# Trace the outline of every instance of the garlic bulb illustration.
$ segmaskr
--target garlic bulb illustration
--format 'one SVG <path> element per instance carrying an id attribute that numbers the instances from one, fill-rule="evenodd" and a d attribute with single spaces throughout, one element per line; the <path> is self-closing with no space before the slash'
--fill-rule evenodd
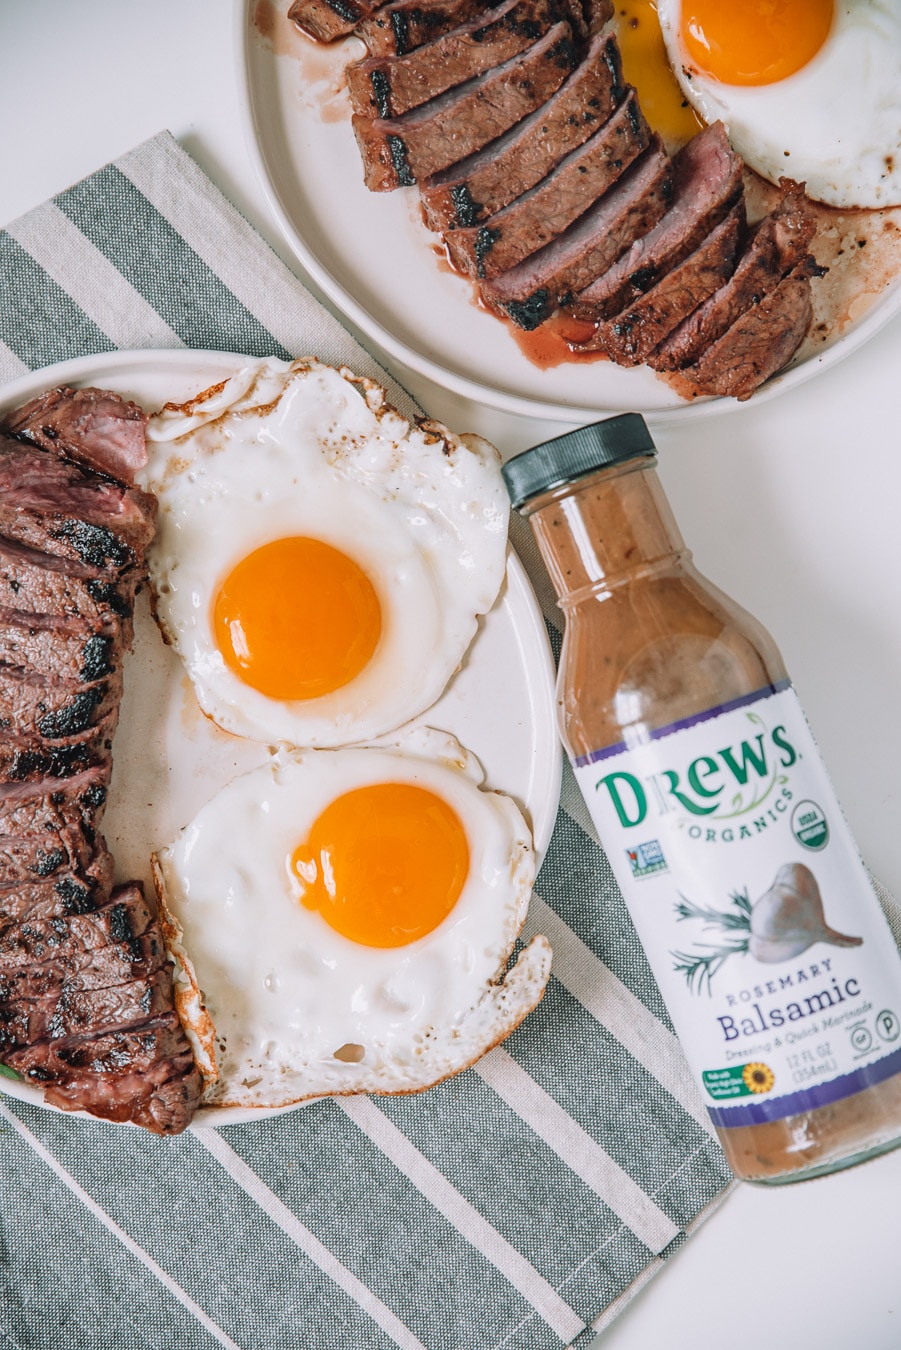
<path id="1" fill-rule="evenodd" d="M 751 912 L 748 951 L 753 958 L 763 963 L 775 963 L 793 958 L 819 941 L 844 948 L 861 945 L 863 939 L 838 933 L 827 924 L 819 886 L 811 870 L 801 863 L 787 863 L 780 868 L 771 887 L 754 904 Z"/>

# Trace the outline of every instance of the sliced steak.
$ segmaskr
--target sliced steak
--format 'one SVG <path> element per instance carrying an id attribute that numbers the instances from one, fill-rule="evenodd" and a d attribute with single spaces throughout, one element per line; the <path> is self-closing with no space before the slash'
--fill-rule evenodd
<path id="1" fill-rule="evenodd" d="M 137 489 L 108 481 L 50 452 L 3 435 L 0 439 L 0 531 L 6 537 L 45 553 L 73 560 L 105 574 L 116 575 L 141 560 L 155 529 L 155 499 Z"/>
<path id="2" fill-rule="evenodd" d="M 455 266 L 474 277 L 489 278 L 505 272 L 558 236 L 596 202 L 649 145 L 652 136 L 633 91 L 609 120 L 598 131 L 563 160 L 548 177 L 481 225 L 449 231 L 444 239 Z"/>
<path id="3" fill-rule="evenodd" d="M 147 463 L 145 432 L 147 416 L 139 406 L 109 391 L 93 388 L 76 390 L 58 386 L 18 409 L 6 419 L 5 429 L 42 447 L 87 466 L 92 470 L 126 484 L 133 485 L 135 472 Z"/>
<path id="4" fill-rule="evenodd" d="M 391 118 L 400 116 L 526 50 L 556 22 L 568 17 L 563 0 L 503 0 L 502 4 L 403 56 L 371 57 L 348 65 L 345 72 L 351 104 L 356 113 L 370 117 Z"/>
<path id="5" fill-rule="evenodd" d="M 582 7 L 589 36 L 593 36 L 600 32 L 613 16 L 614 12 L 614 5 L 613 0 L 582 0 Z"/>
<path id="6" fill-rule="evenodd" d="M 110 1120 L 135 1122 L 157 1133 L 176 1133 L 185 1128 L 200 1099 L 203 1085 L 183 1029 L 174 1011 L 150 1018 L 137 1026 L 88 1036 L 76 1036 L 44 1041 L 9 1054 L 6 1062 L 29 1079 L 43 1085 L 46 1100 L 64 1109 L 83 1109 Z"/>
<path id="7" fill-rule="evenodd" d="M 570 153 L 596 132 L 625 97 L 617 43 L 609 37 L 597 36 L 592 42 L 582 62 L 551 99 L 501 137 L 489 143 L 484 149 L 421 183 L 420 190 L 427 224 L 436 232 L 472 226 L 497 213 L 542 180 Z"/>
<path id="8" fill-rule="evenodd" d="M 121 985 L 141 974 L 148 975 L 168 963 L 168 955 L 158 929 L 152 928 L 127 944 L 113 943 L 87 951 L 71 952 L 55 950 L 43 961 L 31 964 L 22 964 L 0 972 L 0 1004 L 18 1000 L 57 997 L 65 989 L 97 989 Z"/>
<path id="9" fill-rule="evenodd" d="M 65 780 L 93 769 L 101 770 L 107 784 L 112 770 L 111 746 L 118 719 L 118 709 L 95 726 L 67 740 L 36 742 L 34 738 L 8 737 L 0 739 L 0 779 L 8 783 L 50 786 L 46 780 Z"/>
<path id="10" fill-rule="evenodd" d="M 0 917 L 0 973 L 7 974 L 24 964 L 36 964 L 53 956 L 69 952 L 87 954 L 100 947 L 115 944 L 137 951 L 133 943 L 159 921 L 155 909 L 149 906 L 138 886 L 117 890 L 111 901 L 99 910 L 56 916 L 40 920 L 20 920 L 10 916 Z"/>
<path id="11" fill-rule="evenodd" d="M 603 349 L 618 365 L 633 366 L 645 361 L 653 350 L 681 320 L 712 294 L 732 272 L 745 226 L 745 207 L 743 198 L 685 261 L 663 276 L 659 282 L 616 317 L 600 324 L 592 340 L 580 346 L 579 350 Z"/>
<path id="12" fill-rule="evenodd" d="M 6 784 L 0 787 L 0 835 L 53 833 L 75 826 L 85 829 L 97 830 L 105 806 L 107 793 L 104 777 L 100 770 L 95 769 L 69 779 L 65 784 Z"/>
<path id="13" fill-rule="evenodd" d="M 658 137 L 654 137 L 650 148 L 602 198 L 560 236 L 513 269 L 481 284 L 480 293 L 487 306 L 511 318 L 519 327 L 530 331 L 546 320 L 564 302 L 607 269 L 636 238 L 653 227 L 665 212 L 671 193 L 672 165 Z"/>
<path id="14" fill-rule="evenodd" d="M 456 28 L 479 15 L 483 15 L 496 5 L 484 5 L 483 0 L 395 0 L 382 6 L 356 26 L 355 33 L 366 43 L 371 56 L 403 55 Z"/>
<path id="15" fill-rule="evenodd" d="M 802 188 L 784 179 L 785 194 L 778 207 L 758 224 L 730 279 L 675 329 L 647 360 L 657 371 L 671 371 L 689 365 L 722 336 L 740 316 L 775 288 L 783 277 L 803 260 L 816 231 L 816 223 Z"/>
<path id="16" fill-rule="evenodd" d="M 718 341 L 709 346 L 695 363 L 671 377 L 672 385 L 685 396 L 712 395 L 735 398 L 741 401 L 748 399 L 763 382 L 782 368 L 792 357 L 807 333 L 812 318 L 811 277 L 823 274 L 813 259 L 808 257 L 758 303 L 745 312 Z"/>
<path id="17" fill-rule="evenodd" d="M 545 102 L 560 86 L 579 61 L 569 24 L 560 22 L 524 52 L 504 64 L 398 118 L 386 119 L 353 116 L 353 126 L 363 161 L 365 183 L 370 190 L 381 191 L 415 183 L 475 152 Z"/>
<path id="18" fill-rule="evenodd" d="M 121 667 L 123 641 L 117 629 L 98 632 L 67 631 L 59 626 L 58 620 L 46 615 L 25 615 L 0 609 L 0 666 L 15 666 L 27 671 L 53 671 L 57 679 L 90 683 L 110 675 Z"/>
<path id="19" fill-rule="evenodd" d="M 79 886 L 105 888 L 108 895 L 112 888 L 113 870 L 111 855 L 104 849 L 98 850 L 95 833 L 92 828 L 73 824 L 65 824 L 58 830 L 12 835 L 0 835 L 0 912 L 11 917 L 28 912 L 28 903 L 19 894 L 13 895 L 12 890 L 28 885 L 37 886 L 62 883 L 62 890 L 58 892 L 63 908 L 69 895 L 73 900 L 76 893 L 67 886 L 70 879 Z"/>
<path id="20" fill-rule="evenodd" d="M 127 983 L 98 990 L 63 989 L 58 997 L 48 996 L 38 1000 L 10 1001 L 0 1006 L 0 1056 L 51 1039 L 102 1034 L 114 1029 L 133 1027 L 172 1011 L 174 1000 L 172 968 L 167 965 L 146 976 L 135 978 Z"/>
<path id="21" fill-rule="evenodd" d="M 634 241 L 630 249 L 611 267 L 578 295 L 572 311 L 580 318 L 599 320 L 618 314 L 658 282 L 660 278 L 684 260 L 731 209 L 743 194 L 742 163 L 730 148 L 722 123 L 713 123 L 696 136 L 674 157 L 673 194 L 669 209 L 653 229 Z"/>
<path id="22" fill-rule="evenodd" d="M 288 11 L 288 17 L 303 31 L 322 42 L 330 42 L 351 33 L 359 22 L 379 8 L 378 0 L 331 0 L 294 0 Z"/>
<path id="23" fill-rule="evenodd" d="M 75 562 L 49 556 L 0 534 L 0 606 L 7 612 L 20 613 L 27 619 L 34 615 L 46 617 L 56 622 L 61 630 L 70 631 L 81 629 L 89 633 L 130 618 L 133 612 L 135 594 L 144 574 L 136 571 L 113 580 L 94 569 Z M 125 644 L 130 642 L 130 629 Z"/>
<path id="24" fill-rule="evenodd" d="M 64 683 L 33 672 L 24 672 L 12 667 L 0 667 L 0 731 L 11 733 L 18 738 L 35 738 L 43 742 L 70 739 L 92 728 L 118 710 L 122 693 L 122 676 L 120 671 L 92 685 Z"/>

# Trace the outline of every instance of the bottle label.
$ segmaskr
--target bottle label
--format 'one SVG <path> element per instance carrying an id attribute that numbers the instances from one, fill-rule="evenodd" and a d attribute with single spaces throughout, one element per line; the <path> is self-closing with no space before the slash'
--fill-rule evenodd
<path id="1" fill-rule="evenodd" d="M 576 760 L 576 776 L 685 1051 L 699 1079 L 713 1123 L 723 1128 L 758 1124 L 817 1109 L 901 1073 L 901 958 L 821 761 L 796 695 L 786 682 L 653 733 L 645 744 L 613 747 Z"/>

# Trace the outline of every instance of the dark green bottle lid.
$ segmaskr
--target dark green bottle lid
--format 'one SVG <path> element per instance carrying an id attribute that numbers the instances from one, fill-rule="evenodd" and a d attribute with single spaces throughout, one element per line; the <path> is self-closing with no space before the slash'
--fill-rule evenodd
<path id="1" fill-rule="evenodd" d="M 513 507 L 518 509 L 531 498 L 551 489 L 565 485 L 604 467 L 635 457 L 656 455 L 655 446 L 643 417 L 635 413 L 626 413 L 569 432 L 533 447 L 506 462 L 502 467 L 502 473 Z"/>

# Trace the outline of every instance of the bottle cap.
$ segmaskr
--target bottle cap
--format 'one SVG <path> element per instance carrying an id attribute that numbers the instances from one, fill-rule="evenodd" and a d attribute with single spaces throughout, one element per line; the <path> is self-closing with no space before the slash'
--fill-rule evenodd
<path id="1" fill-rule="evenodd" d="M 643 417 L 635 413 L 626 413 L 569 432 L 531 448 L 506 462 L 502 467 L 502 473 L 513 507 L 518 509 L 531 498 L 551 489 L 565 485 L 604 467 L 635 457 L 655 455 L 656 449 Z"/>

